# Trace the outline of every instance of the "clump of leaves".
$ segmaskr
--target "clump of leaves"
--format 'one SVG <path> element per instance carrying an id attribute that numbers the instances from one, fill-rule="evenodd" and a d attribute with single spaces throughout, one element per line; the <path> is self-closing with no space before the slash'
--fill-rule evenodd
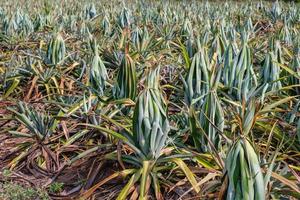
<path id="1" fill-rule="evenodd" d="M 198 187 L 195 176 L 185 163 L 184 160 L 187 156 L 183 154 L 172 155 L 174 150 L 172 147 L 168 148 L 168 135 L 170 128 L 166 112 L 167 108 L 166 103 L 161 93 L 159 86 L 159 67 L 157 67 L 148 74 L 146 81 L 146 88 L 142 91 L 137 100 L 133 118 L 133 132 L 125 134 L 127 139 L 125 142 L 131 148 L 134 153 L 127 155 L 122 155 L 122 160 L 132 166 L 133 164 L 133 168 L 123 170 L 114 174 L 102 181 L 84 194 L 82 198 L 88 198 L 97 187 L 99 187 L 106 182 L 118 176 L 126 177 L 131 176 L 129 180 L 117 197 L 118 200 L 125 200 L 132 191 L 132 187 L 138 194 L 140 199 L 147 199 L 151 187 L 154 191 L 156 198 L 160 200 L 163 199 L 160 187 L 161 181 L 163 181 L 160 174 L 168 168 L 168 164 L 172 163 L 178 166 L 186 176 L 196 192 L 200 191 L 199 185 Z"/>
<path id="2" fill-rule="evenodd" d="M 56 65 L 64 59 L 66 49 L 64 40 L 63 40 L 62 36 L 58 33 L 57 33 L 53 35 L 51 40 L 50 41 L 49 45 L 48 43 L 47 54 L 47 60 L 50 64 L 55 65 Z"/>
<path id="3" fill-rule="evenodd" d="M 134 100 L 136 98 L 137 92 L 137 82 L 136 67 L 135 62 L 128 53 L 125 49 L 125 53 L 121 55 L 121 61 L 118 72 L 117 79 L 114 89 L 114 96 L 116 99 L 120 99 L 127 98 Z"/>
<path id="4" fill-rule="evenodd" d="M 240 119 L 239 128 L 239 136 L 231 147 L 227 155 L 225 164 L 226 176 L 228 178 L 228 182 L 226 199 L 229 200 L 238 199 L 261 200 L 265 200 L 265 195 L 264 180 L 260 166 L 259 158 L 254 149 L 247 138 L 255 122 L 256 118 L 257 107 L 254 100 L 252 99 L 246 103 L 238 117 Z"/>

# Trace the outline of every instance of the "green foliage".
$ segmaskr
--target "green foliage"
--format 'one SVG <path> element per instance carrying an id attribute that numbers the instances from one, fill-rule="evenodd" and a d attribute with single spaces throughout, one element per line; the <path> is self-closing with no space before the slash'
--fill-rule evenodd
<path id="1" fill-rule="evenodd" d="M 0 166 L 9 170 L 2 173 L 3 179 L 8 180 L 23 177 L 43 177 L 38 181 L 45 184 L 50 195 L 56 198 L 106 198 L 97 194 L 106 194 L 106 187 L 111 187 L 109 199 L 208 199 L 212 198 L 235 199 L 263 199 L 300 198 L 299 180 L 300 121 L 299 108 L 300 60 L 299 47 L 300 5 L 279 1 L 235 2 L 187 1 L 125 1 L 107 0 L 90 2 L 65 0 L 29 1 L 0 1 Z M 36 197 L 33 191 L 21 192 L 9 192 L 21 199 L 21 195 Z M 66 180 L 71 176 L 72 184 Z"/>
<path id="2" fill-rule="evenodd" d="M 271 44 L 273 51 L 267 54 L 265 59 L 264 64 L 262 68 L 263 72 L 261 73 L 262 75 L 263 83 L 269 83 L 270 87 L 270 91 L 271 89 L 272 91 L 280 89 L 282 86 L 282 85 L 279 79 L 280 79 L 280 69 L 279 65 L 282 64 L 283 64 L 282 57 L 281 49 L 279 41 L 272 41 Z"/>
<path id="3" fill-rule="evenodd" d="M 227 191 L 227 195 L 226 199 L 230 200 L 233 199 L 240 199 L 261 200 L 265 199 L 264 181 L 259 162 L 256 154 L 252 146 L 247 139 L 239 138 L 231 148 L 227 155 L 225 167 L 227 174 L 229 182 Z"/>
<path id="4" fill-rule="evenodd" d="M 254 73 L 251 54 L 251 50 L 247 42 L 247 36 L 243 33 L 242 47 L 237 55 L 235 55 L 233 49 L 232 45 L 228 45 L 225 56 L 224 70 L 225 74 L 223 78 L 224 79 L 225 87 L 229 88 L 228 94 L 231 95 L 233 99 L 237 100 L 242 101 L 242 99 L 248 99 L 250 93 L 252 89 L 257 86 L 257 82 L 255 73 Z"/>
<path id="5" fill-rule="evenodd" d="M 156 159 L 160 156 L 162 149 L 166 146 L 166 142 L 169 130 L 169 124 L 166 113 L 166 105 L 162 96 L 159 89 L 159 67 L 150 72 L 147 78 L 146 87 L 144 91 L 139 95 L 134 112 L 133 121 L 133 140 L 135 147 L 139 149 L 143 154 L 145 158 L 150 159 Z"/>
<path id="6" fill-rule="evenodd" d="M 191 65 L 188 69 L 188 72 L 184 82 L 185 96 L 186 102 L 189 107 L 192 103 L 193 105 L 193 100 L 198 100 L 209 92 L 209 74 L 208 70 L 209 70 L 208 64 L 209 66 L 207 54 L 205 53 L 203 49 L 200 49 L 199 52 L 194 55 L 192 59 Z"/>
<path id="7" fill-rule="evenodd" d="M 47 52 L 47 59 L 50 64 L 55 65 L 56 65 L 62 61 L 65 57 L 65 52 L 66 50 L 65 43 L 60 33 L 56 33 L 55 35 L 54 33 L 48 45 Z"/>
<path id="8" fill-rule="evenodd" d="M 18 110 L 10 109 L 16 116 L 16 119 L 22 124 L 30 131 L 29 134 L 27 134 L 15 131 L 11 131 L 11 133 L 22 137 L 30 137 L 35 138 L 39 141 L 43 141 L 45 138 L 50 137 L 53 132 L 55 128 L 55 119 L 43 113 L 39 112 L 32 108 L 30 108 L 26 105 L 27 104 L 22 102 L 18 102 Z"/>
<path id="9" fill-rule="evenodd" d="M 98 95 L 102 96 L 106 85 L 106 82 L 108 78 L 108 76 L 106 68 L 102 60 L 98 54 L 98 46 L 95 40 L 96 39 L 90 38 L 91 49 L 93 50 L 93 56 L 90 69 L 89 76 L 89 83 L 92 89 L 92 91 Z"/>
<path id="10" fill-rule="evenodd" d="M 135 99 L 137 91 L 137 84 L 136 69 L 135 64 L 131 57 L 127 54 L 123 54 L 122 57 L 121 64 L 120 64 L 118 73 L 117 80 L 114 90 L 114 95 L 116 99 L 129 98 L 133 100 Z"/>
<path id="11" fill-rule="evenodd" d="M 64 186 L 64 183 L 56 182 L 52 183 L 49 187 L 49 192 L 54 193 L 58 193 L 62 191 Z"/>
<path id="12" fill-rule="evenodd" d="M 25 187 L 22 186 L 14 183 L 10 183 L 8 182 L 6 183 L 1 183 L 0 186 L 0 198 L 4 200 L 30 200 L 38 198 L 39 199 L 44 200 L 48 200 L 50 199 L 46 192 L 39 189 L 37 190 L 33 188 Z"/>

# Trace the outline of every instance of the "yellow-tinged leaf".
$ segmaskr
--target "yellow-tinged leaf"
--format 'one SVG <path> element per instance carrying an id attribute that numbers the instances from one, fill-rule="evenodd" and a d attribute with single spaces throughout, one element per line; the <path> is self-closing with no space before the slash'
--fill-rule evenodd
<path id="1" fill-rule="evenodd" d="M 91 96 L 87 99 L 89 100 L 83 100 L 71 107 L 66 114 L 66 116 L 70 116 L 71 114 L 75 112 L 82 107 L 85 102 L 88 101 L 94 100 L 96 97 L 97 96 Z"/>
<path id="2" fill-rule="evenodd" d="M 122 189 L 117 198 L 117 200 L 125 200 L 127 196 L 129 191 L 134 184 L 138 181 L 142 173 L 141 170 L 139 170 L 135 173 L 134 173 L 128 182 L 123 189 Z"/>
<path id="3" fill-rule="evenodd" d="M 117 172 L 109 176 L 102 180 L 92 187 L 86 191 L 81 195 L 80 199 L 88 199 L 96 190 L 97 189 L 104 184 L 113 179 L 119 177 L 117 176 L 121 176 L 126 177 L 126 176 L 136 172 L 136 169 L 127 169 L 120 172 Z"/>
<path id="4" fill-rule="evenodd" d="M 276 179 L 279 180 L 279 181 L 293 189 L 295 191 L 299 193 L 300 193 L 300 189 L 299 188 L 295 182 L 291 181 L 284 177 L 274 172 L 271 172 L 271 176 Z"/>
<path id="5" fill-rule="evenodd" d="M 200 189 L 195 178 L 195 176 L 185 163 L 184 163 L 182 159 L 177 158 L 173 158 L 172 161 L 176 163 L 181 169 L 184 173 L 191 184 L 196 192 L 199 193 L 200 191 Z"/>
<path id="6" fill-rule="evenodd" d="M 215 177 L 219 175 L 218 173 L 210 173 L 208 174 L 195 185 L 198 187 L 202 185 L 206 182 Z M 182 199 L 182 197 L 189 193 L 191 190 L 192 189 L 189 190 L 188 189 L 185 193 L 181 195 L 179 199 Z"/>
<path id="7" fill-rule="evenodd" d="M 284 103 L 288 102 L 293 99 L 299 96 L 299 95 L 295 96 L 290 96 L 275 102 L 264 107 L 260 112 L 261 113 L 271 112 L 273 108 L 274 108 Z"/>

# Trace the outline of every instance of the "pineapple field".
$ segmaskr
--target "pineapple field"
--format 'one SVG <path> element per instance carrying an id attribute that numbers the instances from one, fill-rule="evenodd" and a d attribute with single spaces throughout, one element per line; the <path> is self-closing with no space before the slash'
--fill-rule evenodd
<path id="1" fill-rule="evenodd" d="M 39 199 L 91 199 L 144 200 L 148 199 L 167 200 L 217 199 L 234 200 L 300 199 L 300 5 L 295 2 L 273 1 L 209 1 L 193 0 L 173 1 L 103 0 L 99 1 L 45 0 L 8 1 L 0 0 L 0 199 L 6 200 Z"/>

